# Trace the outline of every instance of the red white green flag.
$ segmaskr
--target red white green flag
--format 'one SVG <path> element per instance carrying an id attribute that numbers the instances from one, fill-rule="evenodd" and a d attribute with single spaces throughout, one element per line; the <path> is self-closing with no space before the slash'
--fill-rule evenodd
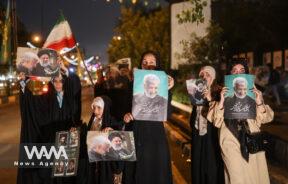
<path id="1" fill-rule="evenodd" d="M 53 28 L 44 44 L 43 48 L 48 48 L 53 49 L 60 52 L 62 49 L 67 48 L 71 48 L 75 46 L 76 44 L 76 42 L 71 30 L 70 26 L 67 20 L 65 20 L 64 16 L 61 14 L 60 18 L 56 24 Z"/>

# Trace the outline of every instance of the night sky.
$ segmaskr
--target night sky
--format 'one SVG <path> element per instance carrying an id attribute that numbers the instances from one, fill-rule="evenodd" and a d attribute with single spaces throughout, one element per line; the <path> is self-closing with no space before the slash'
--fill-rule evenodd
<path id="1" fill-rule="evenodd" d="M 107 56 L 106 51 L 110 40 L 113 35 L 113 29 L 115 26 L 120 15 L 120 4 L 118 0 L 111 0 L 108 2 L 105 0 L 17 0 L 17 14 L 20 19 L 25 25 L 29 32 L 41 34 L 41 9 L 43 9 L 43 39 L 45 40 L 59 17 L 59 10 L 61 10 L 70 24 L 72 31 L 76 38 L 77 42 L 79 42 L 81 47 L 84 47 L 87 57 L 93 55 L 99 55 L 104 63 L 107 61 Z M 148 1 L 155 4 L 156 0 L 155 0 Z M 41 4 L 43 4 L 43 8 L 41 8 Z M 162 5 L 166 3 L 161 2 Z"/>

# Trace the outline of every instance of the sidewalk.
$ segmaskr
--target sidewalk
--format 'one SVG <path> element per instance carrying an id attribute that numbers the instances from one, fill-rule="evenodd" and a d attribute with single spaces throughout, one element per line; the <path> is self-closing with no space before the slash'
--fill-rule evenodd
<path id="1" fill-rule="evenodd" d="M 273 184 L 288 184 L 288 122 L 288 105 L 283 105 L 279 107 L 272 107 L 275 113 L 274 121 L 268 124 L 262 126 L 261 129 L 264 132 L 268 139 L 269 144 L 267 148 L 266 155 L 268 162 L 269 171 L 271 182 Z M 172 101 L 173 108 L 173 112 L 170 118 L 170 122 L 180 129 L 179 131 L 167 126 L 167 134 L 173 137 L 183 148 L 183 154 L 188 155 L 191 149 L 191 145 L 184 144 L 192 138 L 186 136 L 191 134 L 190 124 L 189 126 L 190 112 L 192 111 L 191 107 Z M 181 134 L 181 132 L 185 132 L 185 135 Z"/>

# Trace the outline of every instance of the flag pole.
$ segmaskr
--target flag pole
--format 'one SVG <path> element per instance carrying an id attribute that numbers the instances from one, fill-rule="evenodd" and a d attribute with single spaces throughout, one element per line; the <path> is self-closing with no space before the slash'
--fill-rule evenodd
<path id="1" fill-rule="evenodd" d="M 78 46 L 78 44 L 77 42 L 76 48 L 81 61 L 83 62 L 84 67 L 87 72 L 89 79 L 93 87 L 94 85 L 94 83 L 90 74 L 90 72 L 89 72 L 85 62 L 82 56 L 82 52 L 81 54 L 80 50 Z M 80 66 L 80 62 L 79 65 L 77 66 Z"/>

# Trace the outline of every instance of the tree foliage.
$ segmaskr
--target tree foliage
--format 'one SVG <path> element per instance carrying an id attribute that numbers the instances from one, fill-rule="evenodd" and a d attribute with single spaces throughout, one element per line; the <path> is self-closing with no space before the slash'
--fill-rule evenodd
<path id="1" fill-rule="evenodd" d="M 196 22 L 197 24 L 205 22 L 204 21 L 204 17 L 203 10 L 207 5 L 207 1 L 203 0 L 185 0 L 188 1 L 192 4 L 192 7 L 190 9 L 184 10 L 181 13 L 176 15 L 180 24 L 187 23 L 189 22 L 192 23 Z"/>
<path id="2" fill-rule="evenodd" d="M 207 35 L 203 37 L 199 37 L 194 33 L 192 33 L 189 40 L 182 40 L 181 43 L 182 47 L 183 45 L 183 49 L 182 53 L 176 53 L 178 54 L 176 56 L 180 59 L 184 59 L 188 61 L 188 63 L 193 64 L 215 64 L 219 63 L 222 59 L 223 55 L 223 50 L 225 46 L 226 48 L 226 42 L 223 42 L 222 39 L 223 29 L 216 24 L 210 24 L 212 25 L 207 28 Z"/>
<path id="3" fill-rule="evenodd" d="M 140 10 L 135 10 L 125 7 L 121 7 L 121 17 L 119 23 L 116 27 L 114 31 L 116 36 L 121 36 L 121 40 L 117 39 L 117 37 L 112 38 L 110 42 L 108 50 L 109 58 L 109 62 L 112 63 L 119 59 L 126 57 L 130 57 L 132 61 L 132 66 L 138 66 L 140 60 L 141 54 L 147 50 L 151 50 L 155 51 L 159 53 L 161 59 L 162 65 L 164 69 L 168 69 L 170 65 L 169 64 L 170 37 L 169 26 L 169 10 L 168 8 L 151 11 L 147 13 Z"/>

